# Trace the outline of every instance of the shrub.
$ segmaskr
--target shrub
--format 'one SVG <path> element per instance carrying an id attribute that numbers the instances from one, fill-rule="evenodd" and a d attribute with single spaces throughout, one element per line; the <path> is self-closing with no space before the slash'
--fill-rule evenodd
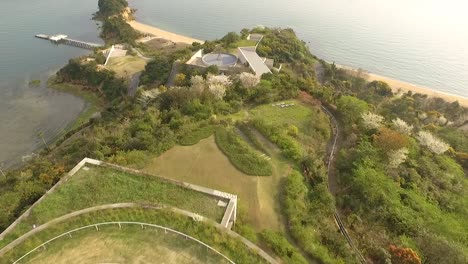
<path id="1" fill-rule="evenodd" d="M 272 249 L 274 253 L 278 255 L 286 263 L 296 264 L 301 263 L 308 263 L 306 259 L 299 253 L 297 249 L 292 246 L 284 236 L 284 235 L 279 232 L 275 232 L 266 230 L 261 233 L 261 237 L 263 241 L 268 247 Z"/>
<path id="2" fill-rule="evenodd" d="M 270 163 L 261 157 L 258 153 L 251 149 L 251 147 L 237 135 L 233 131 L 229 131 L 223 128 L 217 128 L 215 135 L 216 142 L 218 146 L 222 151 L 230 160 L 233 165 L 241 171 L 245 173 L 250 175 L 261 176 L 268 176 L 272 174 L 272 168 Z"/>
<path id="3" fill-rule="evenodd" d="M 214 127 L 212 126 L 205 126 L 189 132 L 182 136 L 179 141 L 179 144 L 185 146 L 189 146 L 197 144 L 200 140 L 207 138 L 212 135 L 214 131 Z"/>
<path id="4" fill-rule="evenodd" d="M 259 119 L 253 121 L 254 127 L 265 136 L 274 143 L 281 149 L 284 156 L 291 159 L 295 161 L 299 161 L 302 157 L 302 151 L 298 143 L 292 137 L 287 134 L 287 132 L 283 131 L 279 128 L 272 125 L 268 124 L 264 121 Z"/>
<path id="5" fill-rule="evenodd" d="M 436 154 L 442 154 L 447 151 L 450 147 L 449 145 L 436 137 L 429 132 L 424 131 L 420 131 L 417 136 L 418 141 L 419 141 L 422 146 L 426 146 L 430 151 Z"/>

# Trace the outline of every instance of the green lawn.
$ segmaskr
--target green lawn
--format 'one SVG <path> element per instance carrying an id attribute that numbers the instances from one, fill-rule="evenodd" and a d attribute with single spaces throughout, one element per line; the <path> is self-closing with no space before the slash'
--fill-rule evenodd
<path id="1" fill-rule="evenodd" d="M 165 234 L 163 230 L 149 227 L 142 228 L 138 225 L 122 225 L 121 230 L 117 224 L 110 226 L 100 226 L 98 233 L 95 228 L 87 229 L 73 234 L 71 238 L 68 236 L 55 241 L 47 245 L 46 249 L 40 249 L 31 255 L 25 258 L 21 263 L 62 263 L 66 264 L 77 263 L 153 263 L 156 260 L 169 264 L 178 264 L 229 263 L 224 258 L 208 248 L 192 240 L 186 239 L 179 235 L 172 233 Z"/>
<path id="2" fill-rule="evenodd" d="M 264 122 L 268 125 L 282 131 L 282 134 L 288 134 L 288 128 L 291 124 L 298 128 L 298 135 L 294 138 L 306 151 L 309 146 L 324 146 L 328 141 L 331 135 L 330 123 L 328 118 L 321 110 L 319 106 L 307 105 L 297 100 L 287 100 L 285 101 L 277 102 L 259 106 L 250 110 L 249 115 L 251 120 L 260 120 Z M 287 104 L 295 104 L 292 106 L 282 108 L 278 106 L 272 106 L 283 102 Z"/>
<path id="3" fill-rule="evenodd" d="M 136 73 L 144 70 L 146 65 L 147 61 L 139 57 L 135 56 L 126 56 L 122 57 L 116 57 L 110 58 L 108 63 L 106 66 L 106 68 L 112 71 L 115 71 L 118 77 L 122 78 L 126 78 L 131 76 Z"/>
<path id="4" fill-rule="evenodd" d="M 154 263 L 155 259 L 149 259 L 145 257 L 157 257 L 157 252 L 161 258 L 170 253 L 184 254 L 191 257 L 193 261 L 188 263 L 224 263 L 219 257 L 198 244 L 148 227 L 133 227 L 122 225 L 122 230 L 117 226 L 100 227 L 98 231 L 94 229 L 88 229 L 74 234 L 70 237 L 63 237 L 46 247 L 46 252 L 42 249 L 27 259 L 32 263 L 40 262 L 35 260 L 47 260 L 42 263 L 66 263 L 84 263 L 87 258 L 93 263 L 109 262 L 128 263 Z M 265 263 L 257 254 L 246 247 L 242 242 L 229 236 L 222 231 L 209 224 L 194 221 L 190 218 L 164 210 L 144 209 L 109 209 L 76 217 L 53 226 L 33 236 L 0 258 L 0 263 L 11 263 L 29 251 L 51 238 L 79 227 L 97 223 L 116 221 L 141 222 L 159 225 L 173 229 L 196 238 L 213 247 L 237 263 Z M 180 257 L 171 262 L 167 259 L 158 259 L 158 263 L 179 263 Z M 88 258 L 92 253 L 96 253 L 95 258 Z"/>
<path id="5" fill-rule="evenodd" d="M 87 165 L 87 167 L 83 168 L 66 182 L 49 195 L 31 211 L 31 214 L 26 218 L 2 241 L 0 241 L 0 246 L 29 231 L 34 224 L 38 226 L 63 215 L 78 210 L 100 205 L 116 203 L 127 203 L 132 202 L 146 204 L 159 204 L 171 206 L 186 210 L 202 215 L 219 222 L 224 214 L 225 208 L 217 206 L 218 199 L 209 195 L 191 190 L 162 180 L 156 177 L 135 175 L 104 167 L 96 167 Z"/>
<path id="6" fill-rule="evenodd" d="M 253 119 L 258 118 L 265 120 L 269 123 L 278 126 L 290 125 L 290 124 L 294 125 L 299 128 L 300 131 L 304 131 L 313 119 L 313 112 L 310 106 L 306 106 L 295 100 L 289 100 L 262 105 L 255 108 L 250 111 L 250 115 Z M 294 104 L 294 106 L 282 108 L 278 106 L 273 106 L 273 104 L 284 103 L 289 104 Z"/>

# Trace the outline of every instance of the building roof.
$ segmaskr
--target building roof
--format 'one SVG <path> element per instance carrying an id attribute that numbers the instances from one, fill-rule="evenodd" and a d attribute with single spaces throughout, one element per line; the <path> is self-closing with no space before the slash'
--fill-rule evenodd
<path id="1" fill-rule="evenodd" d="M 266 66 L 263 59 L 256 53 L 255 48 L 256 47 L 239 47 L 239 50 L 243 57 L 246 59 L 250 66 L 257 76 L 260 76 L 266 73 L 271 73 L 270 69 Z"/>
<path id="2" fill-rule="evenodd" d="M 248 34 L 250 35 L 246 38 L 249 40 L 257 41 L 261 41 L 263 37 L 263 35 L 261 34 Z"/>

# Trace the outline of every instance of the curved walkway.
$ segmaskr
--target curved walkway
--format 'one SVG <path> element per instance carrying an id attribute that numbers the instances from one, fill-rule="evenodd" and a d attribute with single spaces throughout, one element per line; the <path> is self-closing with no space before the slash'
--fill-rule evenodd
<path id="1" fill-rule="evenodd" d="M 256 245 L 233 231 L 225 229 L 223 226 L 211 220 L 199 215 L 183 210 L 177 208 L 160 206 L 149 206 L 133 203 L 118 203 L 116 204 L 110 204 L 92 207 L 70 213 L 54 219 L 24 234 L 0 250 L 0 256 L 3 256 L 7 252 L 22 243 L 30 237 L 46 229 L 51 226 L 62 222 L 81 215 L 103 210 L 120 208 L 118 209 L 129 208 L 147 208 L 159 210 L 162 209 L 166 209 L 176 213 L 190 217 L 213 225 L 221 231 L 226 233 L 230 236 L 241 240 L 247 247 L 270 263 L 274 264 L 278 263 L 276 260 Z"/>
<path id="2" fill-rule="evenodd" d="M 327 164 L 328 182 L 328 187 L 330 192 L 335 196 L 337 191 L 338 185 L 336 175 L 335 173 L 331 173 L 332 166 L 333 160 L 334 162 L 335 155 L 338 149 L 338 140 L 340 133 L 338 123 L 334 115 L 326 108 L 322 105 L 322 109 L 330 118 L 332 126 L 333 134 L 333 143 L 331 147 L 330 153 Z M 362 255 L 357 247 L 353 242 L 347 231 L 341 218 L 335 206 L 334 218 L 341 232 L 357 256 L 361 263 L 367 263 L 366 259 Z"/>
<path id="3" fill-rule="evenodd" d="M 119 225 L 120 228 L 122 224 L 131 225 L 138 225 L 142 227 L 144 226 L 153 227 L 157 228 L 162 229 L 166 232 L 168 231 L 184 237 L 184 238 L 192 240 L 208 248 L 219 255 L 225 259 L 230 263 L 236 264 L 226 256 L 207 244 L 195 238 L 181 232 L 177 231 L 173 229 L 158 225 L 139 222 L 103 222 L 105 223 L 100 223 L 89 225 L 74 229 L 70 231 L 61 234 L 43 243 L 30 251 L 15 261 L 13 264 L 17 263 L 38 249 L 46 245 L 51 242 L 67 235 L 70 235 L 75 232 L 90 228 L 95 228 L 99 230 L 98 226 L 113 225 Z"/>

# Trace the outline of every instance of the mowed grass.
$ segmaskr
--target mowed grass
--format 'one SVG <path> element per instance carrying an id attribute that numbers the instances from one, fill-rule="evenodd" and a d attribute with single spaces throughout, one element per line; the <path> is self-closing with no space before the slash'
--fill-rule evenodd
<path id="1" fill-rule="evenodd" d="M 188 263 L 225 263 L 218 255 L 197 244 L 185 239 L 166 233 L 162 230 L 149 227 L 132 227 L 122 224 L 120 229 L 117 224 L 113 226 L 102 226 L 97 230 L 93 228 L 80 231 L 69 236 L 62 237 L 26 259 L 31 263 L 37 263 L 42 260 L 46 263 L 65 263 L 67 259 L 72 263 L 185 263 L 183 262 L 169 262 L 173 260 L 178 261 L 184 255 L 194 261 Z M 93 224 L 108 222 L 139 222 L 158 225 L 178 231 L 198 239 L 219 251 L 237 263 L 265 263 L 255 252 L 249 249 L 240 241 L 227 235 L 221 230 L 207 223 L 197 222 L 189 217 L 171 212 L 163 209 L 158 210 L 147 208 L 128 208 L 126 209 L 109 209 L 78 216 L 50 227 L 32 236 L 16 247 L 0 257 L 0 264 L 13 262 L 31 250 L 52 238 L 74 229 Z M 167 259 L 156 258 L 159 253 L 167 255 Z M 173 255 L 175 250 L 178 256 Z"/>
<path id="2" fill-rule="evenodd" d="M 271 124 L 274 124 L 278 126 L 294 125 L 299 128 L 300 131 L 304 131 L 309 124 L 313 117 L 313 113 L 311 108 L 295 100 L 291 100 L 287 101 L 276 102 L 271 104 L 267 104 L 259 106 L 250 110 L 250 115 L 252 119 L 259 118 L 264 120 Z M 273 106 L 273 104 L 284 103 L 289 104 L 294 104 L 294 106 L 286 107 L 282 108 L 279 106 Z"/>
<path id="3" fill-rule="evenodd" d="M 125 56 L 123 57 L 116 57 L 110 58 L 106 67 L 108 69 L 116 72 L 117 76 L 122 78 L 126 78 L 138 72 L 144 71 L 147 61 L 139 57 L 135 56 Z"/>
<path id="4" fill-rule="evenodd" d="M 289 126 L 293 125 L 297 127 L 299 132 L 296 140 L 306 149 L 306 146 L 326 144 L 331 135 L 330 123 L 328 117 L 321 110 L 319 106 L 314 106 L 307 104 L 305 104 L 297 100 L 288 100 L 284 101 L 278 102 L 259 106 L 250 110 L 249 113 L 249 119 L 257 119 L 262 120 L 268 124 L 283 129 L 286 134 Z M 272 106 L 283 102 L 287 104 L 294 104 L 293 106 L 281 108 L 280 106 Z"/>
<path id="5" fill-rule="evenodd" d="M 17 227 L 2 241 L 0 241 L 0 247 L 10 241 L 31 230 L 33 225 L 38 226 L 63 215 L 79 210 L 95 206 L 116 203 L 135 203 L 172 206 L 199 214 L 219 222 L 224 214 L 225 208 L 217 206 L 218 198 L 173 184 L 152 176 L 135 175 L 104 167 L 90 166 L 83 168 L 62 185 L 53 192 L 45 197 Z"/>
<path id="6" fill-rule="evenodd" d="M 196 264 L 209 263 L 229 263 L 224 258 L 206 247 L 192 240 L 186 239 L 182 236 L 171 233 L 166 234 L 163 230 L 149 227 L 144 227 L 144 229 L 137 225 L 127 225 L 123 224 L 121 229 L 118 225 L 106 226 L 100 226 L 98 232 L 93 228 L 73 233 L 71 238 L 67 236 L 51 243 L 26 258 L 22 263 L 35 263 L 42 264 L 55 263 L 59 264 L 86 263 L 148 263 L 187 264 L 192 263 Z"/>
<path id="7" fill-rule="evenodd" d="M 143 170 L 150 173 L 188 182 L 231 193 L 238 195 L 239 199 L 239 206 L 241 210 L 246 212 L 247 221 L 260 231 L 266 228 L 277 230 L 281 229 L 282 223 L 282 217 L 280 211 L 279 193 L 281 180 L 287 173 L 288 167 L 285 163 L 274 158 L 272 159 L 273 171 L 272 176 L 268 177 L 251 176 L 243 173 L 234 167 L 226 156 L 221 151 L 216 144 L 213 136 L 202 140 L 198 144 L 191 146 L 177 146 L 158 157 L 151 159 Z"/>

